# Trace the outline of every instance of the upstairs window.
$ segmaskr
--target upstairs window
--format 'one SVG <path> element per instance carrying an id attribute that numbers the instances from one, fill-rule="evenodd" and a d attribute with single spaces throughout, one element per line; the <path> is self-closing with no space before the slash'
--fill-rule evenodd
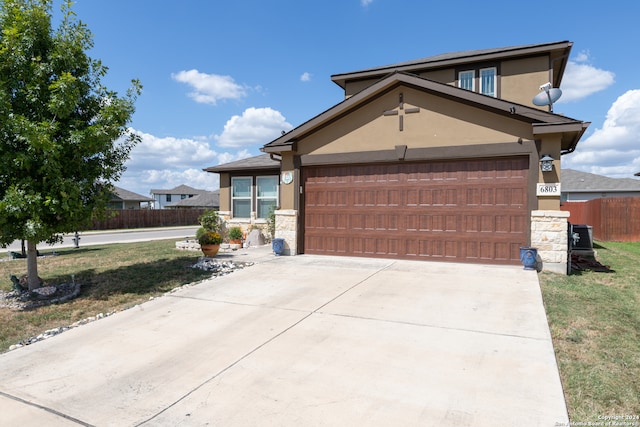
<path id="1" fill-rule="evenodd" d="M 480 69 L 480 93 L 484 94 L 489 96 L 496 97 L 496 67 Z"/>
<path id="2" fill-rule="evenodd" d="M 474 91 L 475 89 L 475 72 L 472 70 L 468 71 L 460 71 L 458 78 L 458 86 L 463 89 Z"/>
<path id="3" fill-rule="evenodd" d="M 166 202 L 170 202 L 172 201 L 171 196 L 171 194 L 166 194 Z"/>
<path id="4" fill-rule="evenodd" d="M 498 95 L 498 67 L 487 67 L 485 68 L 481 68 L 469 70 L 458 70 L 457 79 L 457 86 L 460 88 L 483 94 L 488 96 L 497 97 Z"/>

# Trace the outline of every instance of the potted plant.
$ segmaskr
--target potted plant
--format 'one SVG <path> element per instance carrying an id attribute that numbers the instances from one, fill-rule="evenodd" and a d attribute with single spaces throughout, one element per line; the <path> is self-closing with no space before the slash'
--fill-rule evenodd
<path id="1" fill-rule="evenodd" d="M 208 230 L 201 226 L 196 233 L 196 237 L 200 245 L 200 247 L 204 255 L 208 257 L 214 257 L 217 253 L 223 240 L 220 234 L 214 231 Z"/>
<path id="2" fill-rule="evenodd" d="M 228 233 L 229 243 L 231 244 L 231 248 L 234 249 L 238 249 L 242 246 L 242 242 L 243 234 L 241 227 L 237 226 L 234 226 L 229 228 Z"/>

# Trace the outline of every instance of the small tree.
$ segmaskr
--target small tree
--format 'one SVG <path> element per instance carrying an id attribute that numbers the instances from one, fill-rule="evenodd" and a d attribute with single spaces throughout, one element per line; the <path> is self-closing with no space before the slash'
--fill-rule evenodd
<path id="1" fill-rule="evenodd" d="M 62 234 L 82 229 L 91 219 L 104 213 L 114 183 L 121 175 L 130 151 L 139 139 L 127 126 L 134 111 L 134 101 L 141 91 L 140 83 L 134 80 L 126 96 L 122 97 L 100 84 L 108 69 L 98 60 L 92 59 L 85 53 L 94 46 L 91 33 L 71 10 L 72 1 L 66 0 L 62 4 L 63 19 L 55 31 L 51 24 L 51 0 L 4 0 L 0 6 L 0 243 L 6 245 L 17 239 L 27 239 L 27 265 L 29 290 L 39 287 L 36 245 L 41 241 L 56 242 Z"/>

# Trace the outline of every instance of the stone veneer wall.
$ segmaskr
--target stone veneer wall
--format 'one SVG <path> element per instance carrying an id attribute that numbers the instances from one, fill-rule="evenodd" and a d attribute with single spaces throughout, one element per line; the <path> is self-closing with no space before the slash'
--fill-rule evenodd
<path id="1" fill-rule="evenodd" d="M 567 275 L 568 244 L 568 224 L 569 212 L 559 211 L 537 210 L 531 212 L 531 246 L 538 249 L 538 258 L 542 263 L 541 270 L 550 271 Z"/>
<path id="2" fill-rule="evenodd" d="M 297 255 L 297 242 L 298 210 L 275 210 L 275 238 L 283 238 L 285 242 L 285 255 Z"/>

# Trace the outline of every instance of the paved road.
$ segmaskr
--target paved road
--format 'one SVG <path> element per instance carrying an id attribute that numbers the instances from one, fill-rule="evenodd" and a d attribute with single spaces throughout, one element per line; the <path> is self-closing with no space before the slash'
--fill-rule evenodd
<path id="1" fill-rule="evenodd" d="M 125 230 L 99 231 L 80 232 L 80 247 L 86 246 L 119 243 L 139 242 L 146 241 L 193 237 L 198 226 L 191 226 L 187 227 L 173 227 Z M 50 246 L 45 243 L 41 243 L 37 248 L 41 251 L 70 247 L 74 247 L 73 234 L 64 235 L 63 243 Z M 21 251 L 20 241 L 15 241 L 5 250 L 14 251 Z"/>

